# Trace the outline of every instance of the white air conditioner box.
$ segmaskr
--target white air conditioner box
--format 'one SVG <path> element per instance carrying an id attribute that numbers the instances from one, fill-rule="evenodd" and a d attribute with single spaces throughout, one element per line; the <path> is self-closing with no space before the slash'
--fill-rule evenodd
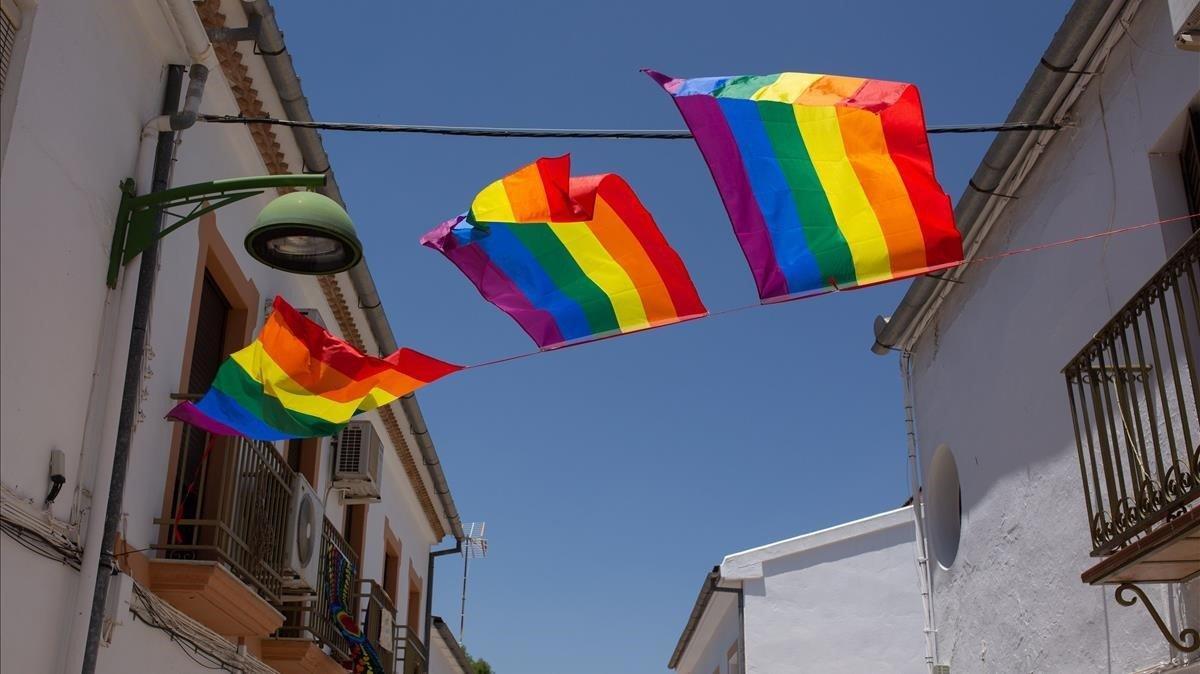
<path id="1" fill-rule="evenodd" d="M 1200 0 L 1168 0 L 1168 10 L 1172 25 L 1176 46 L 1184 50 L 1200 51 Z"/>
<path id="2" fill-rule="evenodd" d="M 303 475 L 294 475 L 292 482 L 292 491 L 284 533 L 286 569 L 296 578 L 285 578 L 285 584 L 290 588 L 301 588 L 315 592 L 319 588 L 324 515 L 322 500 Z"/>
<path id="3" fill-rule="evenodd" d="M 336 436 L 334 445 L 333 488 L 343 490 L 344 498 L 354 499 L 360 502 L 380 499 L 380 473 L 383 461 L 383 443 L 370 421 L 352 421 Z"/>

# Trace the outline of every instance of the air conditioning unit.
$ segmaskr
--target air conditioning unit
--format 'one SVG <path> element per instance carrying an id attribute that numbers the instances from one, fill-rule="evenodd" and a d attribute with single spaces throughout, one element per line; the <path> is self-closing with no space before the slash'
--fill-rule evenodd
<path id="1" fill-rule="evenodd" d="M 324 329 L 328 329 L 319 311 L 314 308 L 295 308 L 297 312 Z M 265 302 L 264 307 L 264 317 L 269 317 L 273 309 L 273 299 L 268 298 Z"/>
<path id="2" fill-rule="evenodd" d="M 333 455 L 333 487 L 343 491 L 343 502 L 351 503 L 377 502 L 380 497 L 380 473 L 383 461 L 383 443 L 370 421 L 351 421 L 336 437 Z"/>
<path id="3" fill-rule="evenodd" d="M 303 475 L 294 475 L 292 482 L 292 491 L 284 534 L 286 568 L 293 577 L 289 578 L 285 573 L 285 585 L 290 589 L 301 589 L 316 592 L 319 585 L 324 513 L 322 500 Z"/>
<path id="4" fill-rule="evenodd" d="M 1196 0 L 1169 0 L 1167 4 L 1177 48 L 1200 52 L 1200 3 Z"/>

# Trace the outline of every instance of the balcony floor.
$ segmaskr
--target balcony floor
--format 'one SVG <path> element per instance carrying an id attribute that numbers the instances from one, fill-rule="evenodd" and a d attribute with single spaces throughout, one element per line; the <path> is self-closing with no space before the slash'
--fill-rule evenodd
<path id="1" fill-rule="evenodd" d="M 1081 574 L 1083 582 L 1094 585 L 1106 584 L 1179 582 L 1188 580 L 1200 574 L 1200 503 L 1193 502 L 1191 508 L 1181 515 L 1159 527 L 1139 540 L 1107 557 Z"/>
<path id="2" fill-rule="evenodd" d="M 264 637 L 272 633 L 284 623 L 284 617 L 250 588 L 235 577 L 222 565 L 215 562 L 161 559 L 149 560 L 150 590 L 181 611 L 219 634 L 229 637 Z"/>

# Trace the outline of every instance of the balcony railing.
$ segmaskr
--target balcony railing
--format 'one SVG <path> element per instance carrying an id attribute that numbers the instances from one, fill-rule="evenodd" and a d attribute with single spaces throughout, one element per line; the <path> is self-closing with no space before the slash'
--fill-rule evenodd
<path id="1" fill-rule="evenodd" d="M 365 579 L 360 581 L 360 622 L 366 636 L 379 655 L 387 674 L 421 674 L 428 671 L 424 644 L 419 640 L 417 629 L 404 625 L 396 624 L 396 610 L 387 594 L 375 580 Z"/>
<path id="2" fill-rule="evenodd" d="M 1064 368 L 1093 547 L 1093 556 L 1109 555 L 1176 516 L 1200 496 L 1200 416 L 1197 412 L 1200 388 L 1200 237 L 1195 234 Z"/>
<path id="3" fill-rule="evenodd" d="M 323 524 L 322 541 L 322 554 L 320 560 L 320 584 L 315 594 L 285 596 L 283 601 L 278 607 L 285 617 L 285 624 L 276 634 L 281 637 L 296 638 L 310 638 L 329 648 L 335 659 L 343 663 L 350 658 L 350 645 L 335 626 L 329 607 L 328 568 L 330 547 L 345 560 L 352 576 L 357 574 L 358 563 L 357 556 L 349 544 L 326 517 Z"/>
<path id="4" fill-rule="evenodd" d="M 207 437 L 201 433 L 185 432 L 179 455 L 178 476 L 174 499 L 175 517 L 155 519 L 155 523 L 165 528 L 165 543 L 155 546 L 170 558 L 214 560 L 222 563 L 241 580 L 256 589 L 271 603 L 279 603 L 283 585 L 284 545 L 283 534 L 285 530 L 293 473 L 272 444 L 236 438 L 213 439 L 210 447 L 191 446 Z"/>
<path id="5" fill-rule="evenodd" d="M 397 651 L 395 673 L 400 674 L 423 674 L 428 671 L 428 663 L 426 647 L 419 638 L 416 627 L 398 626 L 396 634 Z"/>

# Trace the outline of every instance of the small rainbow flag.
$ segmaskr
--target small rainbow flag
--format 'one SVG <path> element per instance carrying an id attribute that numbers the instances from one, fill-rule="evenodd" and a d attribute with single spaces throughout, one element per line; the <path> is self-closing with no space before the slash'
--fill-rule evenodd
<path id="1" fill-rule="evenodd" d="M 918 90 L 915 85 L 860 78 L 798 73 L 752 76 L 673 79 L 653 71 L 645 71 L 671 94 L 708 164 L 764 301 L 884 282 L 953 266 L 963 260 L 961 237 L 954 222 L 950 199 L 936 181 Z"/>
<path id="2" fill-rule="evenodd" d="M 630 186 L 615 173 L 570 178 L 570 155 L 554 158 L 543 158 L 489 185 L 477 195 L 469 212 L 442 224 L 422 237 L 421 244 L 440 251 L 466 275 L 485 298 L 514 318 L 542 349 L 612 334 L 627 333 L 702 316 L 707 312 L 686 269 Z"/>
<path id="3" fill-rule="evenodd" d="M 185 402 L 172 409 L 167 416 L 196 426 L 216 435 L 234 435 L 265 441 L 334 435 L 357 413 L 380 407 L 462 368 L 404 348 L 383 359 L 366 355 L 302 315 L 277 296 L 270 314 L 257 340 L 223 362 L 209 391 L 197 403 Z"/>

